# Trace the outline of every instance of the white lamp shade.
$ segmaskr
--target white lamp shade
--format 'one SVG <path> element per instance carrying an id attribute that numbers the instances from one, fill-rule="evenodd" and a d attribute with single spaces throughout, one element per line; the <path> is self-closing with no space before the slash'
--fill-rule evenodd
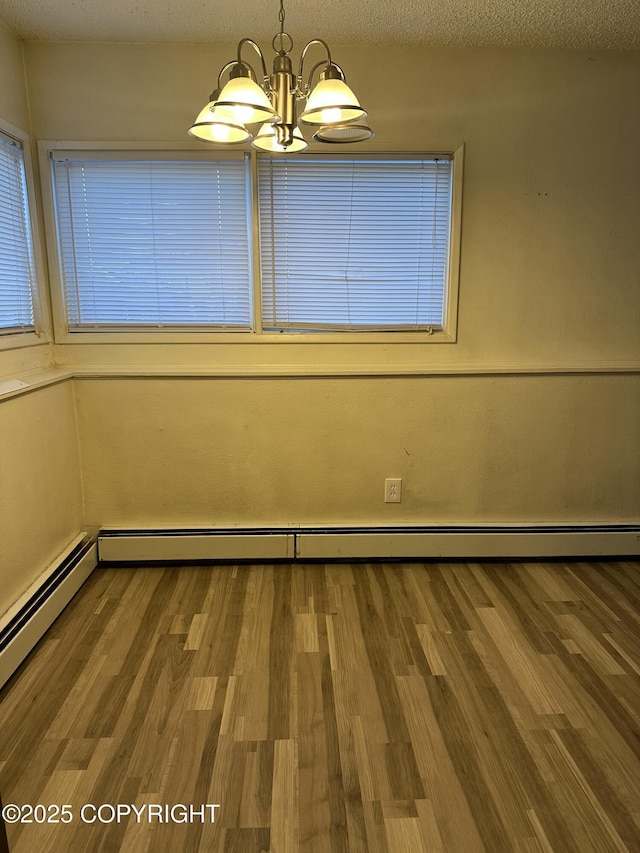
<path id="1" fill-rule="evenodd" d="M 314 133 L 313 140 L 326 143 L 343 143 L 360 142 L 368 140 L 374 136 L 374 132 L 365 123 L 352 123 L 337 125 L 322 126 Z"/>
<path id="2" fill-rule="evenodd" d="M 293 139 L 291 144 L 285 147 L 277 141 L 276 128 L 270 124 L 265 124 L 261 129 L 252 143 L 252 147 L 264 151 L 274 153 L 298 153 L 308 148 L 308 144 L 299 129 L 295 128 L 293 132 Z"/>
<path id="3" fill-rule="evenodd" d="M 300 121 L 309 124 L 329 125 L 338 124 L 345 124 L 366 117 L 366 112 L 360 105 L 354 93 L 343 80 L 337 79 L 320 80 L 310 93 L 305 110 L 300 117 Z"/>
<path id="4" fill-rule="evenodd" d="M 244 142 L 251 138 L 250 132 L 240 123 L 236 121 L 231 111 L 227 108 L 216 106 L 215 102 L 209 102 L 198 115 L 193 125 L 188 132 L 193 137 L 204 141 L 231 144 L 235 144 Z"/>
<path id="5" fill-rule="evenodd" d="M 241 124 L 248 124 L 272 120 L 276 117 L 275 112 L 267 96 L 260 86 L 248 77 L 236 77 L 229 80 L 222 90 L 216 104 L 231 110 L 235 121 Z"/>

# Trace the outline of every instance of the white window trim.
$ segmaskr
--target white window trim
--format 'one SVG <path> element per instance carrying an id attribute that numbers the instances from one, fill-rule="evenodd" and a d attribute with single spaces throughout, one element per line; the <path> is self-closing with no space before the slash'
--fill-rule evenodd
<path id="1" fill-rule="evenodd" d="M 170 143 L 90 142 L 42 140 L 37 142 L 44 213 L 44 222 L 49 268 L 54 336 L 55 342 L 62 344 L 170 344 L 203 343 L 276 345 L 284 344 L 309 345 L 340 343 L 344 345 L 373 344 L 414 344 L 455 343 L 457 339 L 457 325 L 460 260 L 464 145 L 411 148 L 390 152 L 371 146 L 371 156 L 448 155 L 453 163 L 452 208 L 450 242 L 450 256 L 443 328 L 416 332 L 392 331 L 359 332 L 355 331 L 323 332 L 262 332 L 260 320 L 260 264 L 254 264 L 253 294 L 257 323 L 253 331 L 127 331 L 68 331 L 57 239 L 51 157 L 64 151 L 81 152 L 107 159 L 118 158 L 125 153 L 132 158 L 150 155 L 167 159 L 222 159 L 227 152 L 199 144 Z M 256 187 L 257 175 L 257 157 L 252 153 L 253 206 L 253 243 L 254 257 L 259 258 L 259 242 Z M 237 150 L 228 153 L 237 157 Z"/>
<path id="2" fill-rule="evenodd" d="M 31 155 L 30 137 L 25 131 L 0 118 L 0 130 L 19 141 L 22 147 L 30 225 L 35 277 L 35 288 L 33 294 L 34 331 L 0 333 L 0 351 L 10 350 L 46 344 L 52 339 L 49 332 L 50 324 L 44 270 L 42 258 L 41 241 L 38 218 L 33 167 Z"/>

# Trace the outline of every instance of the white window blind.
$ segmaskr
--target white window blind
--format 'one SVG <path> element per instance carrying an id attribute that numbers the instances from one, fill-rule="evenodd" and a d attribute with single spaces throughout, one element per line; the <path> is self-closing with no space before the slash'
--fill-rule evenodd
<path id="1" fill-rule="evenodd" d="M 251 279 L 248 216 L 247 166 L 243 158 L 212 161 L 81 159 L 54 159 L 54 181 L 60 262 L 70 330 L 174 327 L 236 329 L 251 328 Z"/>
<path id="2" fill-rule="evenodd" d="M 443 327 L 447 291 L 452 189 L 452 163 L 450 158 L 275 158 L 260 157 L 258 171 L 263 324 L 266 329 L 411 330 Z"/>
<path id="3" fill-rule="evenodd" d="M 0 131 L 0 334 L 34 330 L 33 294 L 35 287 L 35 273 L 22 144 L 18 141 Z"/>

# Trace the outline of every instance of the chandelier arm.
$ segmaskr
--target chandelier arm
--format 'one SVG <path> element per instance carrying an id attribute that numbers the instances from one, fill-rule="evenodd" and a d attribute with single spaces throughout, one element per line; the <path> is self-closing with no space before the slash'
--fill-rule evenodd
<path id="1" fill-rule="evenodd" d="M 218 77 L 216 89 L 219 91 L 222 87 L 222 78 L 225 73 L 231 68 L 237 64 L 236 61 L 230 61 L 225 64 L 221 69 L 218 75 Z"/>
<path id="2" fill-rule="evenodd" d="M 321 65 L 333 65 L 330 49 L 327 43 L 321 39 L 313 39 L 305 45 L 302 51 L 299 66 L 298 79 L 301 80 L 303 76 L 303 67 L 307 52 L 313 45 L 318 44 L 322 46 L 326 50 L 327 56 L 327 60 L 317 63 L 309 76 L 309 81 L 310 81 L 314 70 Z"/>
<path id="3" fill-rule="evenodd" d="M 263 74 L 263 79 L 268 79 L 269 75 L 267 70 L 265 58 L 258 44 L 252 38 L 243 38 L 239 43 L 237 49 L 237 64 L 246 65 L 251 68 L 249 64 L 242 61 L 241 52 L 244 45 L 247 44 L 251 45 L 257 53 L 260 58 Z"/>
<path id="4" fill-rule="evenodd" d="M 323 60 L 315 64 L 310 72 L 305 91 L 307 92 L 310 88 L 314 73 L 321 67 L 327 67 L 335 69 L 339 72 L 340 79 L 344 80 L 344 73 L 342 68 L 336 63 Z M 299 77 L 299 86 L 301 81 Z M 304 93 L 302 96 L 305 97 Z"/>

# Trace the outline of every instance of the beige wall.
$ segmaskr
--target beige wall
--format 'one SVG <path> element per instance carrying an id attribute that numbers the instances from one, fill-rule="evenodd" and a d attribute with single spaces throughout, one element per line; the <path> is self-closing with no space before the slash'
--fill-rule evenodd
<path id="1" fill-rule="evenodd" d="M 0 402 L 0 613 L 13 602 L 58 555 L 82 529 L 82 511 L 78 454 L 74 412 L 72 382 L 67 382 Z"/>
<path id="2" fill-rule="evenodd" d="M 2 83 L 0 87 L 0 117 L 6 121 L 26 131 L 29 124 L 24 71 L 22 53 L 22 44 L 0 21 L 0 79 Z"/>
<path id="3" fill-rule="evenodd" d="M 57 346 L 56 360 L 92 374 L 75 382 L 88 525 L 141 525 L 523 521 L 625 521 L 637 519 L 640 493 L 638 437 L 640 433 L 640 113 L 635 108 L 640 77 L 639 52 L 333 48 L 369 113 L 377 134 L 371 149 L 466 147 L 458 341 L 454 344 L 317 344 L 307 340 L 180 345 L 104 344 Z M 187 140 L 185 131 L 213 86 L 219 66 L 234 54 L 233 47 L 52 44 L 28 43 L 25 51 L 34 136 L 38 139 L 173 142 Z M 383 479 L 390 476 L 405 479 L 402 505 L 383 504 Z M 406 84 L 406 95 L 397 95 L 398 80 Z"/>
<path id="4" fill-rule="evenodd" d="M 88 523 L 120 526 L 317 523 L 374 524 L 451 522 L 636 521 L 640 495 L 640 376 L 556 376 L 234 379 L 174 379 L 78 380 L 78 406 Z M 383 503 L 384 477 L 403 477 L 402 504 Z"/>
<path id="5" fill-rule="evenodd" d="M 56 558 L 83 527 L 78 448 L 72 382 L 67 382 L 14 397 L 0 397 L 0 616 Z M 21 43 L 0 24 L 0 118 L 25 132 L 29 132 L 29 126 Z M 50 353 L 48 344 L 20 347 L 18 339 L 11 339 L 13 349 L 0 349 L 0 380 L 33 375 L 33 371 L 49 368 Z"/>

